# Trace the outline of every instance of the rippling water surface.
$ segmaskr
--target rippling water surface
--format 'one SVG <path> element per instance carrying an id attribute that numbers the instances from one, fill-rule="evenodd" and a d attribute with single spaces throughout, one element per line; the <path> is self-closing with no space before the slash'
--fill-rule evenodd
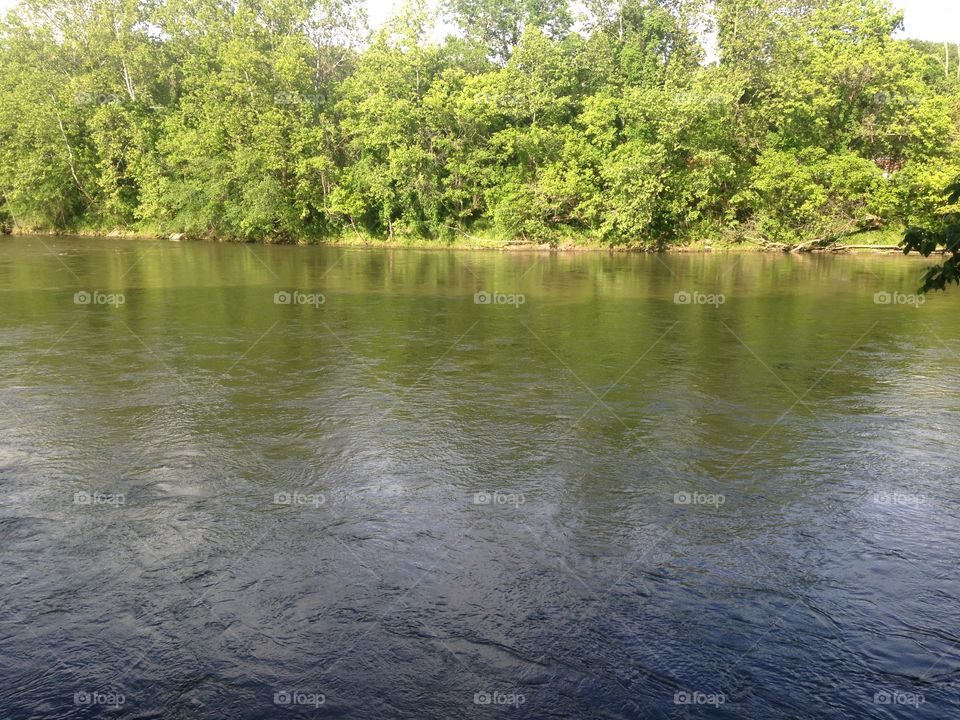
<path id="1" fill-rule="evenodd" d="M 924 264 L 899 257 L 671 256 L 386 251 L 17 237 L 0 240 L 0 712 L 3 718 L 687 718 L 956 718 L 960 672 L 960 483 L 956 453 L 960 404 L 960 291 L 909 304 Z"/>

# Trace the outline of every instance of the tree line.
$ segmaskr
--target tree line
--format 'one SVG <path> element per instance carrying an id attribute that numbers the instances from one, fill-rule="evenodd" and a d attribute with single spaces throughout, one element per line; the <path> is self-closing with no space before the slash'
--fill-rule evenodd
<path id="1" fill-rule="evenodd" d="M 660 247 L 699 238 L 785 243 L 837 237 L 867 229 L 923 224 L 942 212 L 942 190 L 960 171 L 960 47 L 897 39 L 903 17 L 885 0 L 593 0 L 575 5 L 563 0 L 447 0 L 440 10 L 451 31 L 441 40 L 436 15 L 422 0 L 410 0 L 382 28 L 369 32 L 360 0 L 24 0 L 0 22 L 0 212 L 5 223 L 34 230 L 127 230 L 270 242 L 308 242 L 340 237 L 453 239 L 466 235 L 523 241 Z"/>

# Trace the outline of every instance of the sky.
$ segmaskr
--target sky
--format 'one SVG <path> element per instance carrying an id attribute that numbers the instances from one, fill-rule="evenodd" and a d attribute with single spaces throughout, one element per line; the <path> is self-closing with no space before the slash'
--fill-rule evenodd
<path id="1" fill-rule="evenodd" d="M 960 0 L 892 0 L 894 5 L 905 11 L 905 31 L 901 34 L 905 37 L 943 42 L 960 43 Z M 389 16 L 394 9 L 402 4 L 402 0 L 366 0 L 371 26 L 377 27 Z M 0 2 L 11 2 L 11 0 L 0 0 Z"/>
<path id="2" fill-rule="evenodd" d="M 905 31 L 903 35 L 907 37 L 936 41 L 947 41 L 960 44 L 960 2 L 956 0 L 893 0 L 893 4 L 905 11 Z M 366 0 L 371 24 L 377 27 L 390 15 L 394 8 L 401 4 L 402 0 Z M 15 5 L 18 0 L 0 0 L 0 10 L 5 10 Z"/>
<path id="3" fill-rule="evenodd" d="M 894 4 L 905 11 L 905 36 L 918 39 L 945 42 L 960 43 L 960 4 L 955 0 L 894 0 Z"/>

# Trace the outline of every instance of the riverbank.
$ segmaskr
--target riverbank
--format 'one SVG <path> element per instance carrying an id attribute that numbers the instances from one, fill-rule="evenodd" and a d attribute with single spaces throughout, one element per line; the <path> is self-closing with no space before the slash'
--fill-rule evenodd
<path id="1" fill-rule="evenodd" d="M 612 253 L 635 252 L 694 253 L 720 252 L 725 253 L 756 252 L 779 253 L 821 253 L 864 252 L 902 254 L 898 244 L 904 233 L 904 229 L 885 229 L 852 234 L 833 242 L 825 242 L 813 240 L 791 245 L 751 238 L 736 242 L 724 240 L 710 240 L 658 247 L 643 243 L 612 245 L 603 245 L 587 242 L 575 242 L 541 243 L 499 239 L 487 236 L 474 236 L 461 231 L 452 239 L 437 239 L 409 236 L 387 239 L 359 233 L 327 238 L 322 240 L 303 240 L 294 242 L 254 241 L 191 235 L 183 233 L 163 234 L 155 232 L 119 230 L 81 230 L 59 231 L 15 228 L 11 234 L 18 236 L 68 236 L 114 238 L 141 240 L 160 240 L 172 242 L 203 242 L 342 247 L 396 249 L 449 250 L 480 250 L 508 252 L 603 252 Z"/>

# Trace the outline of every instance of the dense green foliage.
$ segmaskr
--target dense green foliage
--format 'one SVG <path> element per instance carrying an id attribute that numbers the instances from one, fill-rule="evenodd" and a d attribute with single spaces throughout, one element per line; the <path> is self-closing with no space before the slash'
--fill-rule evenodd
<path id="1" fill-rule="evenodd" d="M 438 43 L 426 5 L 414 1 L 375 34 L 367 33 L 358 0 L 26 0 L 0 25 L 0 211 L 24 228 L 125 229 L 268 241 L 318 240 L 342 235 L 451 239 L 465 233 L 541 242 L 583 242 L 656 246 L 698 238 L 786 242 L 835 237 L 862 229 L 929 222 L 941 206 L 941 188 L 960 171 L 960 49 L 894 39 L 901 18 L 885 0 L 631 0 L 588 3 L 584 17 L 564 0 L 447 0 L 444 10 L 461 31 Z"/>
<path id="2" fill-rule="evenodd" d="M 924 277 L 921 292 L 945 289 L 948 284 L 960 284 L 960 176 L 946 190 L 946 205 L 942 213 L 934 221 L 932 227 L 913 227 L 909 228 L 901 244 L 905 254 L 914 251 L 926 257 L 939 250 L 943 251 L 947 256 L 943 263 L 929 268 Z"/>

